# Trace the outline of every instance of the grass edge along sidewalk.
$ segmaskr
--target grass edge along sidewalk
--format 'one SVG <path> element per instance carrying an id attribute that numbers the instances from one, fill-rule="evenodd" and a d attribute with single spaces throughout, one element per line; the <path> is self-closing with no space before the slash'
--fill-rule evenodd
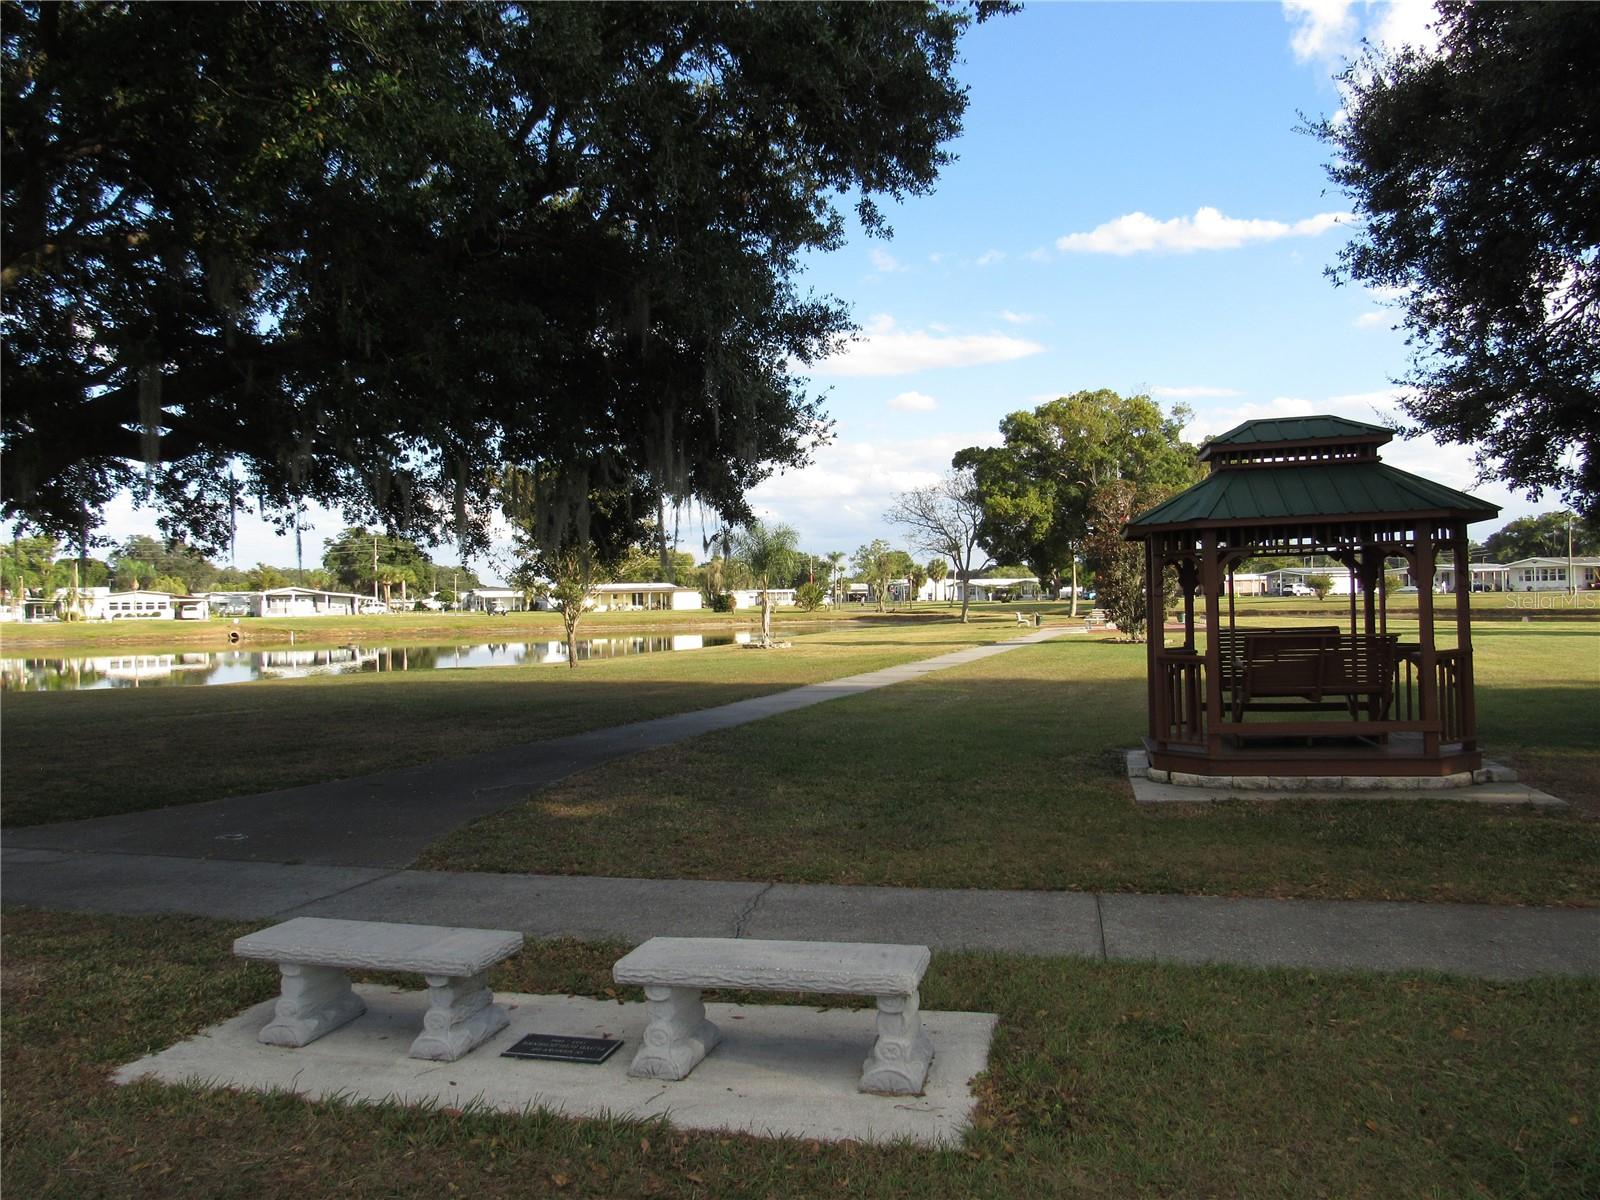
<path id="1" fill-rule="evenodd" d="M 1132 805 L 1119 748 L 1135 743 L 1144 714 L 1143 647 L 1080 639 L 1056 640 L 864 696 L 714 734 L 587 770 L 454 833 L 425 852 L 417 866 L 435 870 L 956 888 L 992 888 L 1593 906 L 1600 902 L 1600 823 L 1578 815 L 1489 808 L 1407 794 L 1383 799 L 1241 802 L 1153 811 Z M 1483 719 L 1516 761 L 1560 766 L 1574 785 L 1600 780 L 1600 755 L 1586 717 L 1582 654 L 1594 636 L 1589 631 L 1508 627 L 1480 637 Z"/>
<path id="2" fill-rule="evenodd" d="M 999 1012 L 1000 1023 L 974 1127 L 960 1148 L 940 1151 L 680 1133 L 663 1124 L 352 1105 L 144 1084 L 119 1089 L 106 1082 L 109 1068 L 172 1043 L 273 994 L 272 972 L 231 958 L 229 940 L 248 927 L 194 918 L 102 918 L 11 910 L 5 918 L 5 1186 L 19 1195 L 294 1196 L 311 1186 L 360 1197 L 445 1194 L 706 1197 L 863 1197 L 1072 1196 L 1531 1195 L 1578 1200 L 1599 1186 L 1600 980 L 1574 979 L 1497 984 L 1445 977 L 1117 964 L 976 954 L 937 954 L 922 991 L 927 1007 Z M 536 942 L 490 981 L 498 989 L 617 997 L 608 975 L 619 943 Z"/>

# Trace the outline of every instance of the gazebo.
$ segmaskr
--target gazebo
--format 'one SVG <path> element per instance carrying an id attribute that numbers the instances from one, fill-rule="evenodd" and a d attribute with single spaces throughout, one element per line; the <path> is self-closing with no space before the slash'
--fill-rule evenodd
<path id="1" fill-rule="evenodd" d="M 1124 538 L 1144 542 L 1148 629 L 1148 754 L 1151 769 L 1203 777 L 1453 776 L 1482 766 L 1476 738 L 1469 590 L 1454 593 L 1454 623 L 1431 589 L 1439 554 L 1452 555 L 1456 580 L 1468 578 L 1468 524 L 1497 516 L 1499 507 L 1382 463 L 1377 449 L 1393 437 L 1388 429 L 1332 416 L 1251 420 L 1205 443 L 1198 456 L 1210 467 L 1209 477 L 1126 524 Z M 1239 622 L 1233 583 L 1234 570 L 1248 557 L 1325 554 L 1351 576 L 1346 617 L 1341 596 L 1327 624 L 1274 625 L 1268 617 Z M 1417 581 L 1415 632 L 1392 632 L 1385 562 L 1402 558 Z M 1183 608 L 1183 642 L 1168 646 L 1164 626 L 1168 572 L 1175 573 Z"/>

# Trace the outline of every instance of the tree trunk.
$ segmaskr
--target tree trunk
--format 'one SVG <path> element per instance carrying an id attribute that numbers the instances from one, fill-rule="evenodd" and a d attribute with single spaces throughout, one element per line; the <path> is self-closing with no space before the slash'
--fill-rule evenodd
<path id="1" fill-rule="evenodd" d="M 1072 581 L 1070 616 L 1076 618 L 1078 614 L 1079 584 L 1079 577 L 1077 556 L 1073 552 L 1071 565 L 1072 569 L 1071 576 Z"/>
<path id="2" fill-rule="evenodd" d="M 771 616 L 772 608 L 770 594 L 764 589 L 761 594 L 762 606 L 762 635 L 764 641 L 771 642 Z"/>
<path id="3" fill-rule="evenodd" d="M 576 669 L 578 662 L 576 650 L 576 632 L 582 613 L 582 604 L 580 600 L 574 612 L 571 604 L 564 606 L 563 613 L 569 669 Z"/>

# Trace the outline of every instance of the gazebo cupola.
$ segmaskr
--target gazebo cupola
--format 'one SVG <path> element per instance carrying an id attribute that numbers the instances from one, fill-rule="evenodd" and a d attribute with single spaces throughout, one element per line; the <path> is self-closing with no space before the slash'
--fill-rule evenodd
<path id="1" fill-rule="evenodd" d="M 1209 477 L 1128 523 L 1123 536 L 1144 543 L 1149 628 L 1147 748 L 1153 768 L 1206 776 L 1442 776 L 1478 769 L 1468 592 L 1453 596 L 1454 621 L 1439 620 L 1431 585 L 1440 553 L 1453 555 L 1456 581 L 1469 579 L 1467 526 L 1498 515 L 1498 507 L 1383 463 L 1378 449 L 1393 438 L 1388 429 L 1332 416 L 1251 420 L 1205 443 L 1199 458 L 1210 466 Z M 1348 605 L 1337 604 L 1331 616 L 1239 619 L 1234 589 L 1235 568 L 1249 557 L 1326 555 L 1348 582 Z M 1415 610 L 1391 610 L 1385 567 L 1389 559 L 1402 559 L 1419 585 Z M 1163 631 L 1167 573 L 1174 572 L 1183 601 L 1183 641 L 1169 646 Z"/>

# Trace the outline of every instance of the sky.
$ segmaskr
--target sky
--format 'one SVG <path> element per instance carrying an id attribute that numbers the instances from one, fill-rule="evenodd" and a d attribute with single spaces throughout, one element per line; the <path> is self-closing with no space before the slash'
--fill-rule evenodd
<path id="1" fill-rule="evenodd" d="M 1333 79 L 1364 37 L 1382 45 L 1431 44 L 1426 3 L 1290 0 L 1274 3 L 1040 3 L 968 31 L 958 74 L 970 91 L 964 129 L 932 194 L 884 206 L 894 238 L 866 238 L 858 228 L 841 250 L 808 258 L 800 285 L 844 299 L 863 333 L 809 376 L 835 423 L 834 441 L 815 450 L 811 466 L 767 480 L 749 496 L 758 516 L 795 526 L 805 551 L 847 553 L 878 536 L 905 543 L 882 516 L 900 492 L 938 480 L 963 446 L 998 444 L 1002 417 L 1076 391 L 1107 388 L 1193 409 L 1187 435 L 1196 441 L 1254 417 L 1328 413 L 1385 424 L 1397 421 L 1395 386 L 1409 359 L 1391 299 L 1325 276 L 1351 231 L 1350 201 L 1326 179 L 1327 147 L 1297 127 L 1337 112 L 1341 98 Z M 1502 505 L 1503 520 L 1560 507 L 1553 495 L 1536 503 L 1476 474 L 1468 449 L 1420 439 L 1385 446 L 1384 460 Z M 240 524 L 235 561 L 293 566 L 294 542 L 249 518 Z M 116 539 L 154 530 L 154 519 L 123 498 L 112 506 L 103 533 Z M 337 514 L 315 511 L 304 541 L 307 566 L 319 561 L 321 544 L 346 524 Z M 703 558 L 699 517 L 685 512 L 679 546 Z"/>

